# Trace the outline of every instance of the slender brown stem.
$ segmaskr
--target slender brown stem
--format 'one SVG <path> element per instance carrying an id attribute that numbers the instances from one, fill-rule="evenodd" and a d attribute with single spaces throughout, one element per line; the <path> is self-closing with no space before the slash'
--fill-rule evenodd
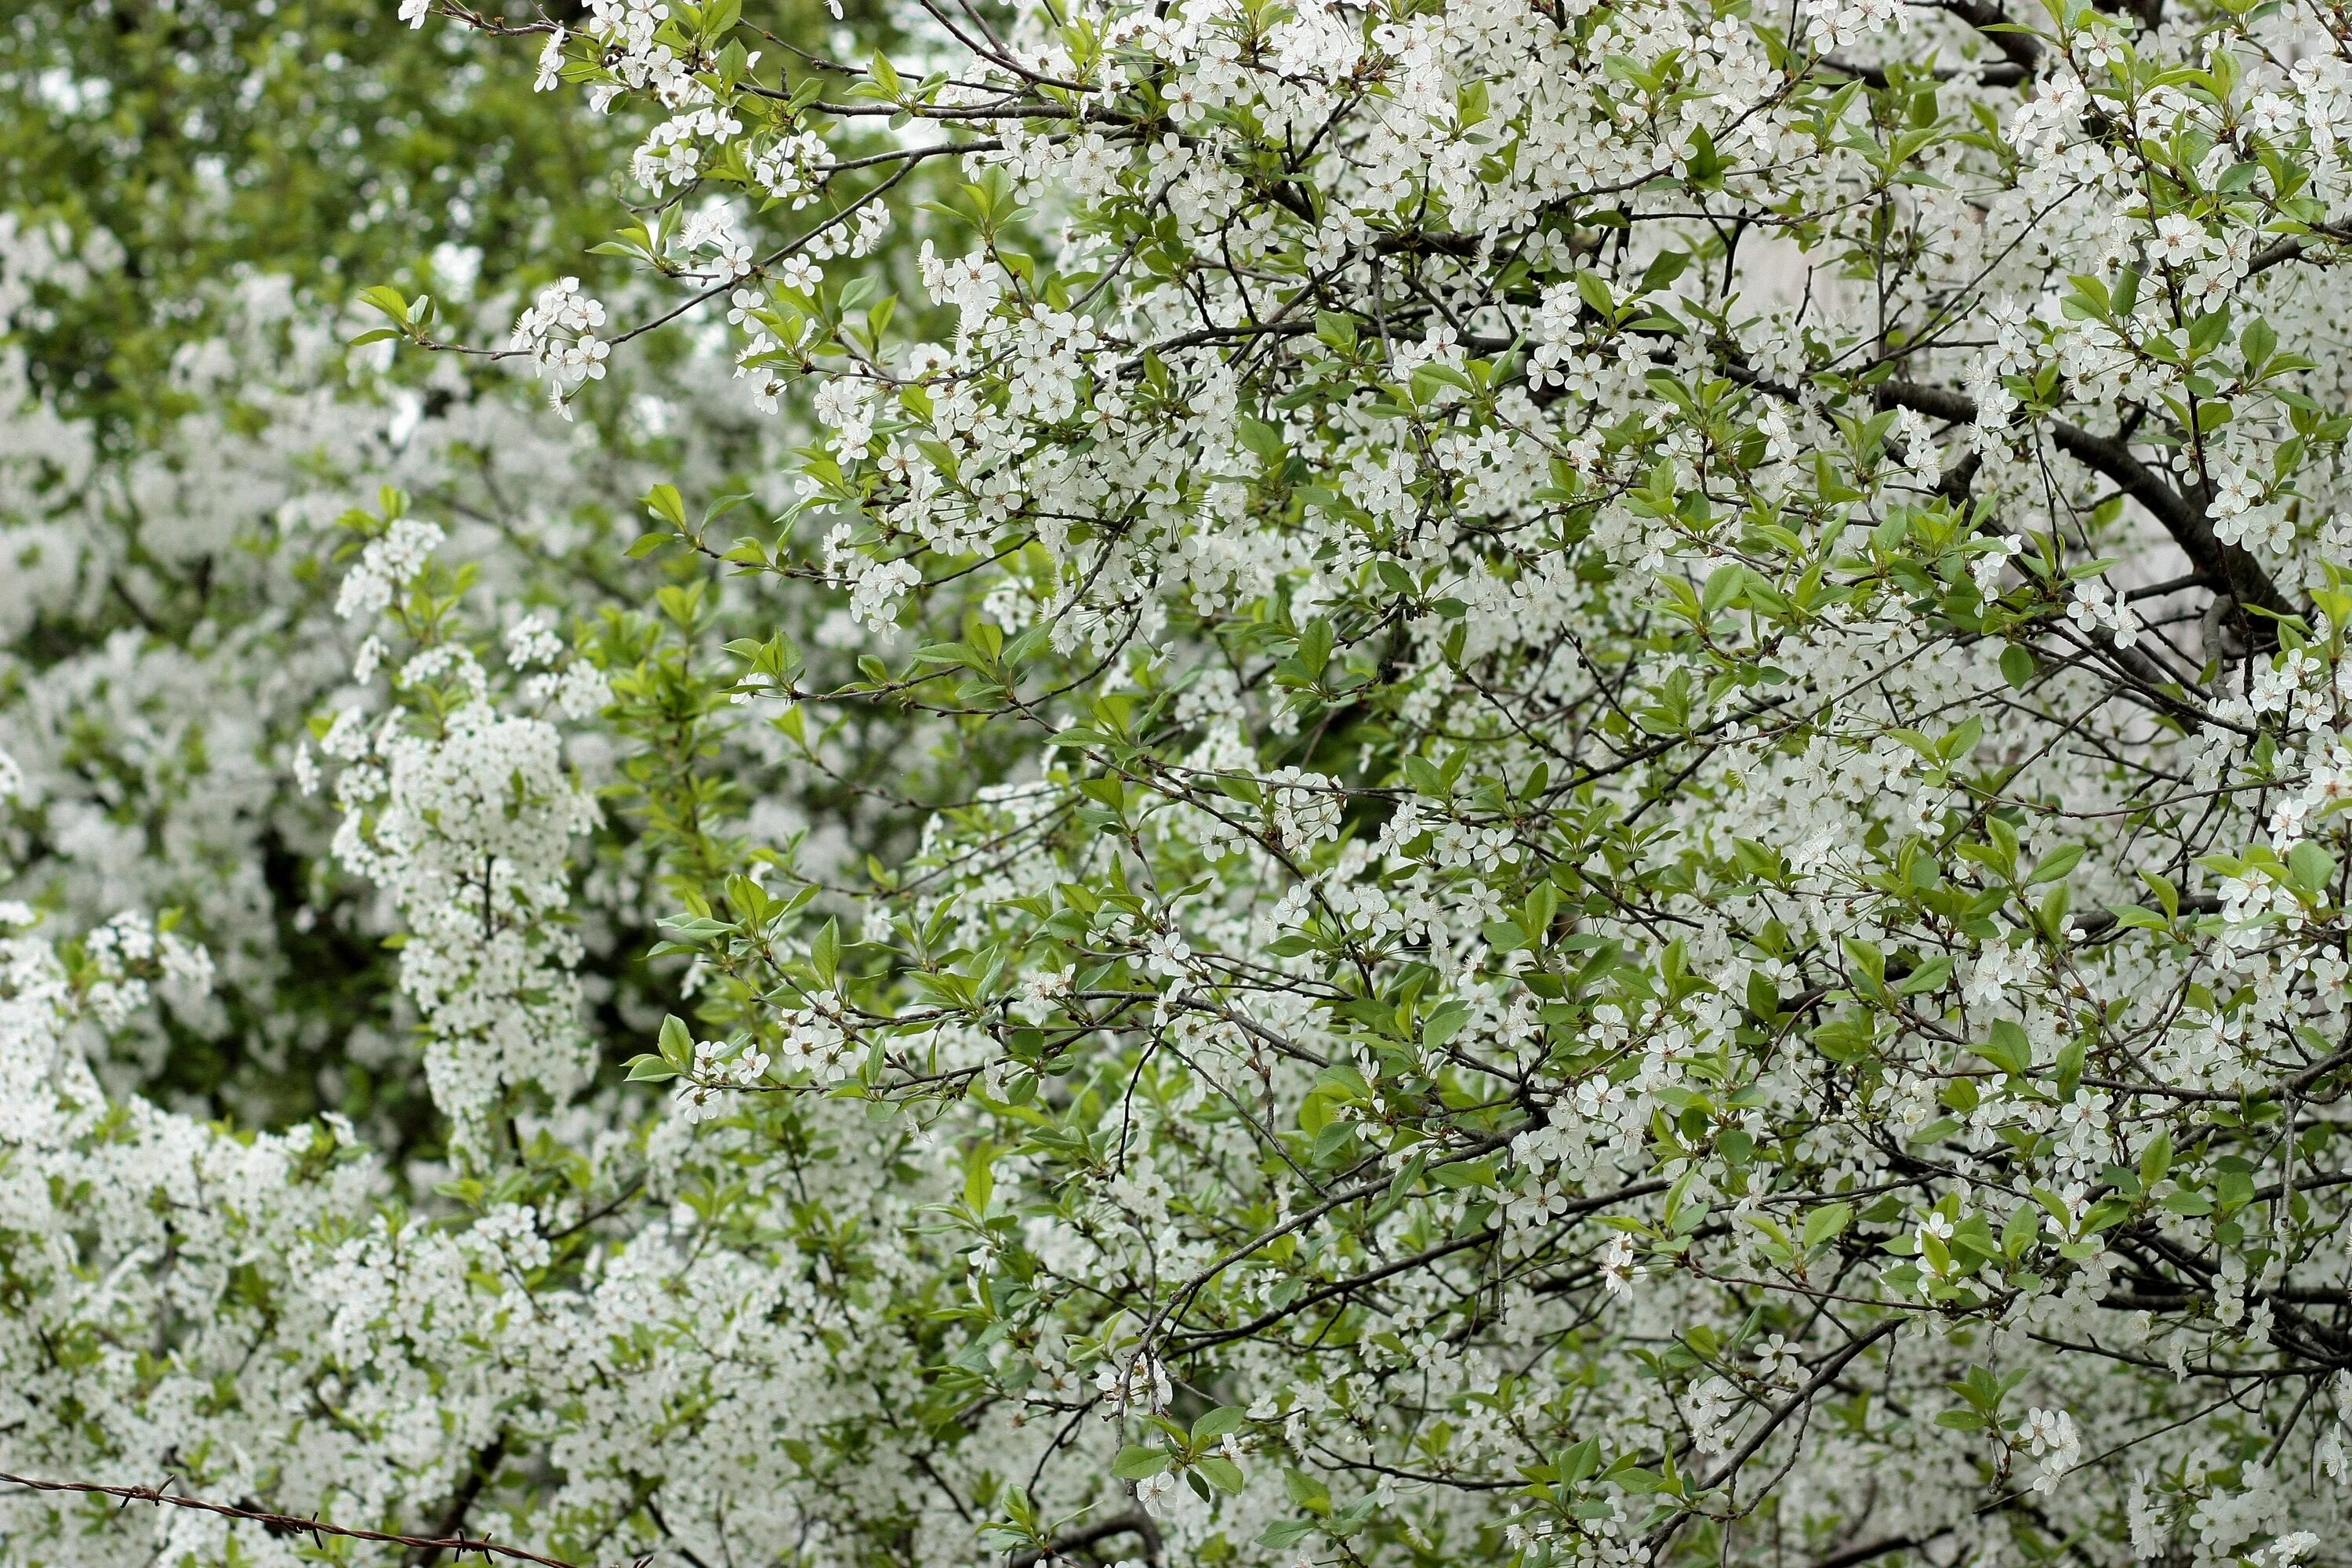
<path id="1" fill-rule="evenodd" d="M 0 1483 L 40 1492 L 91 1495 L 184 1509 L 259 1525 L 278 1535 L 308 1534 L 315 1538 L 331 1536 L 404 1546 L 421 1552 L 493 1556 L 550 1568 L 582 1568 L 568 1561 L 485 1539 L 461 1536 L 428 1537 L 339 1525 L 322 1520 L 182 1496 L 157 1487 L 111 1485 L 37 1479 L 0 1471 Z M 651 1560 L 640 1559 L 635 1568 Z"/>

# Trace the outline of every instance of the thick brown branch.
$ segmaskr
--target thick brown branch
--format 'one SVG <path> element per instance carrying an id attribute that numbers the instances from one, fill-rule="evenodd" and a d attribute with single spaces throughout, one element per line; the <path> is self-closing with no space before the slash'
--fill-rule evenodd
<path id="1" fill-rule="evenodd" d="M 2124 440 L 2098 435 L 2062 420 L 2050 424 L 2051 437 L 2061 450 L 2106 479 L 2154 517 L 2184 552 L 2201 581 L 2242 605 L 2284 616 L 2296 613 L 2261 565 L 2242 546 L 2222 543 L 2215 534 L 2201 494 L 2181 492 L 2138 458 Z M 1881 406 L 1906 408 L 1952 424 L 1972 424 L 1978 416 L 1974 401 L 1959 392 L 1897 379 L 1882 384 L 1874 394 Z"/>
<path id="2" fill-rule="evenodd" d="M 1854 1568 L 1885 1555 L 1915 1550 L 1950 1533 L 1950 1526 L 1921 1535 L 1905 1535 L 1885 1538 L 1833 1552 L 1816 1563 L 1812 1568 Z"/>
<path id="3" fill-rule="evenodd" d="M 2292 236 L 2277 242 L 2256 255 L 2248 265 L 2249 275 L 2258 274 L 2285 262 L 2305 258 L 2310 255 L 2315 243 L 2324 241 L 2341 242 L 2352 240 L 2352 224 L 2321 224 L 2314 226 L 2310 234 Z"/>
<path id="4" fill-rule="evenodd" d="M 1961 68 L 1938 68 L 1927 74 L 1932 80 L 1969 82 L 1990 88 L 2018 86 L 2031 78 L 2031 68 L 2010 60 Z M 1823 58 L 1822 63 L 1826 68 L 1863 81 L 1874 89 L 1884 89 L 1892 82 L 1886 68 L 1881 65 L 1853 61 L 1833 56 Z"/>
<path id="5" fill-rule="evenodd" d="M 2021 32 L 2007 30 L 2015 26 L 2001 6 L 1988 0 L 1939 0 L 1941 8 L 1979 31 L 2024 77 L 2031 77 L 2040 63 L 2041 50 L 2035 39 Z"/>
<path id="6" fill-rule="evenodd" d="M 477 1455 L 433 1532 L 441 1542 L 459 1536 L 467 1516 L 486 1484 L 496 1473 L 506 1456 L 507 1436 L 502 1432 Z M 446 1547 L 438 1543 L 413 1548 L 407 1559 L 409 1568 L 429 1568 L 441 1558 Z"/>
<path id="7" fill-rule="evenodd" d="M 1033 1549 L 1011 1554 L 1011 1568 L 1032 1568 L 1109 1538 L 1132 1531 L 1145 1542 L 1148 1560 L 1157 1563 L 1161 1558 L 1164 1544 L 1156 1525 L 1147 1514 L 1137 1508 L 1068 1531 L 1054 1540 L 1049 1549 Z"/>

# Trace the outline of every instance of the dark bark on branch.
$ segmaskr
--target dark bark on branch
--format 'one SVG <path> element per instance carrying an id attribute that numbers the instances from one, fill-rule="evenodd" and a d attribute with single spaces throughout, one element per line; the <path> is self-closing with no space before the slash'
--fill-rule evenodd
<path id="1" fill-rule="evenodd" d="M 1813 1564 L 1813 1568 L 1854 1568 L 1885 1555 L 1914 1550 L 1951 1532 L 1949 1527 L 1922 1536 L 1904 1535 L 1885 1538 L 1833 1552 Z"/>
<path id="2" fill-rule="evenodd" d="M 1055 1539 L 1049 1549 L 1022 1551 L 1010 1555 L 1010 1568 L 1032 1568 L 1120 1534 L 1133 1532 L 1144 1541 L 1148 1560 L 1155 1564 L 1162 1561 L 1164 1543 L 1154 1521 L 1139 1509 L 1133 1509 L 1069 1531 Z"/>
<path id="3" fill-rule="evenodd" d="M 2221 543 L 2214 532 L 2202 487 L 2184 493 L 2138 458 L 2124 440 L 2098 435 L 2063 421 L 2053 421 L 2048 427 L 2058 448 L 2107 479 L 2150 513 L 2180 548 L 2201 581 L 2238 604 L 2288 616 L 2297 613 L 2252 556 L 2238 545 Z M 1959 392 L 1897 379 L 1882 384 L 1874 394 L 1881 406 L 1906 408 L 1953 424 L 1972 424 L 1978 416 L 1974 401 Z"/>
<path id="4" fill-rule="evenodd" d="M 2014 25 L 2003 7 L 1988 0 L 1940 0 L 1942 9 L 1979 31 L 2013 65 L 2026 77 L 2032 76 L 2041 62 L 2041 49 L 2036 40 L 2023 33 L 2005 30 Z"/>
<path id="5" fill-rule="evenodd" d="M 445 1549 L 439 1542 L 460 1535 L 474 1502 L 502 1463 L 507 1450 L 507 1435 L 502 1432 L 477 1455 L 434 1531 L 436 1543 L 413 1548 L 407 1559 L 408 1568 L 429 1568 L 440 1559 Z"/>
<path id="6" fill-rule="evenodd" d="M 1866 1331 L 1824 1359 L 1806 1384 L 1776 1408 L 1716 1469 L 1696 1483 L 1691 1495 L 1697 1497 L 1736 1479 L 1738 1473 L 1772 1436 L 1801 1412 L 1810 1409 L 1815 1397 L 1833 1384 L 1847 1365 L 1866 1351 L 1899 1330 L 1901 1319 L 1888 1319 Z M 1646 1541 L 1652 1561 L 1658 1559 L 1679 1529 L 1694 1516 L 1695 1505 L 1687 1505 L 1654 1529 Z"/>

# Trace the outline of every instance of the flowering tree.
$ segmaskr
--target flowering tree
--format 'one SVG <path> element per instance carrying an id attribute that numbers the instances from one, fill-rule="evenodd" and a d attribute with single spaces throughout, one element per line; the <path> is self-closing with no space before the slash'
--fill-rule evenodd
<path id="1" fill-rule="evenodd" d="M 336 804 L 335 863 L 376 891 L 445 1143 L 416 1158 L 331 1121 L 260 1132 L 197 1121 L 102 1084 L 88 1064 L 149 1002 L 207 984 L 193 946 L 132 917 L 58 942 L 10 907 L 0 1111 L 7 1469 L 65 1488 L 14 1500 L 0 1539 L 24 1563 L 116 1562 L 140 1531 L 165 1561 L 288 1562 L 476 1550 L 546 1563 L 1460 1563 L 2337 1562 L 2352 1382 L 2345 826 L 2352 522 L 2333 270 L 2351 245 L 2352 17 L 2329 5 L 1853 4 L 955 5 L 848 19 L 614 0 L 562 22 L 407 0 L 405 21 L 534 39 L 539 84 L 645 118 L 621 293 L 551 282 L 499 342 L 401 288 L 368 296 L 409 359 L 512 361 L 572 415 L 674 321 L 702 334 L 680 385 L 742 395 L 801 442 L 772 490 L 679 468 L 631 556 L 532 616 L 397 490 L 346 515 L 334 574 L 351 672 L 286 766 Z M 651 900 L 668 920 L 650 953 L 581 938 L 583 917 Z M 784 794 L 824 805 L 781 834 L 755 825 Z M 670 1016 L 588 1006 L 625 981 Z"/>

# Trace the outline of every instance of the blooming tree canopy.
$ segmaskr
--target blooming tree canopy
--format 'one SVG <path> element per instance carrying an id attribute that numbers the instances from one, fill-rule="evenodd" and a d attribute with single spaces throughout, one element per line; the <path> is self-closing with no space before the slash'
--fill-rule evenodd
<path id="1" fill-rule="evenodd" d="M 399 21 L 522 57 L 552 114 L 633 127 L 600 266 L 535 249 L 502 318 L 383 284 L 359 345 L 378 376 L 443 376 L 472 434 L 342 462 L 337 505 L 248 566 L 280 642 L 214 662 L 185 700 L 229 704 L 277 647 L 308 661 L 248 747 L 358 942 L 392 942 L 384 1035 L 429 1097 L 432 1132 L 400 1143 L 338 1114 L 264 1124 L 169 1103 L 129 1068 L 142 1040 L 211 1032 L 236 917 L 103 908 L 39 830 L 72 726 L 7 772 L 24 899 L 0 908 L 0 1464 L 1 1549 L 21 1563 L 512 1561 L 710 1564 L 1920 1564 L 2342 1563 L 2352 1398 L 2352 409 L 2338 268 L 2352 252 L 2352 15 L 2335 4 L 1625 0 L 924 0 L 887 13 L 603 0 L 560 18 L 404 0 Z M 11 657 L 29 694 L 48 679 L 29 632 Z M 496 390 L 501 365 L 538 388 L 530 416 Z"/>

